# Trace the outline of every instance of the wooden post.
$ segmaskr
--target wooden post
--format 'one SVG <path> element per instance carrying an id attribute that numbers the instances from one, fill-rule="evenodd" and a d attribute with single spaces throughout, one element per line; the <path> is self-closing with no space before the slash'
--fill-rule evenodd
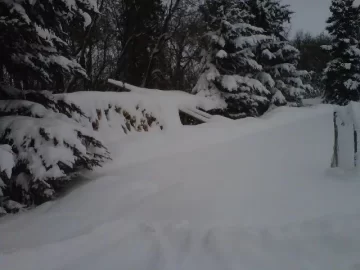
<path id="1" fill-rule="evenodd" d="M 335 111 L 333 115 L 334 129 L 334 146 L 332 162 L 331 166 L 332 168 L 337 167 L 338 167 L 339 163 L 338 162 L 338 135 L 337 118 L 337 114 Z"/>
<path id="2" fill-rule="evenodd" d="M 357 159 L 358 145 L 357 130 L 356 131 L 355 125 L 353 125 L 354 133 L 354 166 L 357 167 Z"/>

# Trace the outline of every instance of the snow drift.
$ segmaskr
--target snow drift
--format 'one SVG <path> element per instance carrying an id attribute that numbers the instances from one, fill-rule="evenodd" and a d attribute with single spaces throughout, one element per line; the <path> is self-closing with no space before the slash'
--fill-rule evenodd
<path id="1" fill-rule="evenodd" d="M 182 126 L 179 115 L 179 109 L 183 107 L 188 107 L 210 109 L 214 106 L 211 101 L 206 98 L 202 98 L 179 91 L 164 91 L 152 89 L 147 89 L 136 87 L 125 83 L 127 89 L 131 89 L 131 92 L 106 92 L 106 94 L 102 92 L 80 92 L 63 95 L 58 95 L 66 100 L 75 104 L 88 116 L 89 120 L 88 127 L 90 123 L 95 130 L 99 131 L 102 137 L 107 141 L 115 132 L 117 136 L 123 136 L 130 133 L 137 132 L 144 132 L 166 129 L 177 129 Z"/>
<path id="2" fill-rule="evenodd" d="M 167 92 L 156 90 L 147 91 L 130 85 L 134 92 L 129 93 L 101 92 L 79 92 L 71 94 L 62 94 L 54 95 L 47 91 L 20 91 L 16 89 L 1 86 L 0 115 L 1 119 L 0 130 L 0 138 L 1 152 L 5 159 L 0 164 L 0 212 L 14 212 L 26 206 L 37 204 L 52 199 L 82 172 L 102 165 L 110 157 L 106 147 L 106 142 L 118 139 L 132 133 L 158 131 L 165 129 L 176 129 L 180 127 L 179 108 L 183 106 L 206 108 L 212 104 L 207 99 L 176 91 Z"/>
<path id="3" fill-rule="evenodd" d="M 92 181 L 75 189 L 65 197 L 22 214 L 6 217 L 0 220 L 0 269 L 25 270 L 72 270 L 163 269 L 213 270 L 226 269 L 256 270 L 260 269 L 275 270 L 284 269 L 351 270 L 358 269 L 360 246 L 359 182 L 357 177 L 336 177 L 328 171 L 333 139 L 332 106 L 322 105 L 314 108 L 280 108 L 260 119 L 249 118 L 229 123 L 219 122 L 149 134 L 140 133 L 122 138 L 110 144 L 113 155 L 112 161 L 88 176 Z M 135 153 L 130 164 L 127 153 Z"/>

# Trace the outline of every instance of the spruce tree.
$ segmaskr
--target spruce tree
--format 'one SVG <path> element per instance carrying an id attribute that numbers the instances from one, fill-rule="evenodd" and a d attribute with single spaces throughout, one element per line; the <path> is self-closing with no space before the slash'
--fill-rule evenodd
<path id="1" fill-rule="evenodd" d="M 90 14 L 97 12 L 96 1 L 90 0 L 79 0 L 69 1 L 65 0 L 51 1 L 27 0 L 22 1 L 8 0 L 0 0 L 0 50 L 1 52 L 0 63 L 1 72 L 5 69 L 10 79 L 15 81 L 17 86 L 25 88 L 33 87 L 34 84 L 26 85 L 31 81 L 35 80 L 46 83 L 55 82 L 62 80 L 62 75 L 70 75 L 79 74 L 86 77 L 85 70 L 81 67 L 71 55 L 69 48 L 69 37 L 68 33 L 69 27 L 78 27 L 83 29 L 91 23 L 91 18 Z M 59 81 L 59 85 L 64 84 Z"/>
<path id="2" fill-rule="evenodd" d="M 193 93 L 210 97 L 217 101 L 220 112 L 227 116 L 234 118 L 239 118 L 247 116 L 257 116 L 266 111 L 270 103 L 271 94 L 262 83 L 253 76 L 262 70 L 262 66 L 258 64 L 255 58 L 254 49 L 262 43 L 269 39 L 262 29 L 249 24 L 251 14 L 248 7 L 244 1 L 232 0 L 208 0 L 200 7 L 208 30 L 203 41 L 204 50 L 203 57 L 204 70 L 193 90 Z"/>
<path id="3" fill-rule="evenodd" d="M 299 105 L 304 94 L 308 92 L 312 92 L 313 88 L 308 84 L 303 82 L 310 74 L 306 71 L 298 70 L 297 67 L 300 56 L 300 52 L 290 44 L 286 37 L 286 25 L 290 22 L 292 13 L 289 9 L 289 5 L 282 5 L 278 0 L 247 0 L 253 15 L 252 22 L 255 26 L 263 28 L 266 35 L 273 37 L 267 42 L 260 45 L 257 51 L 257 60 L 263 67 L 263 71 L 257 74 L 257 78 L 272 92 L 272 103 L 276 105 L 284 105 L 290 102 Z"/>
<path id="4" fill-rule="evenodd" d="M 327 21 L 328 25 L 327 29 L 333 40 L 332 45 L 323 47 L 330 53 L 332 59 L 328 64 L 324 72 L 323 80 L 325 87 L 325 102 L 334 104 L 345 105 L 350 101 L 360 101 L 360 53 L 358 35 L 359 37 L 359 8 L 354 6 L 354 0 L 333 0 L 330 8 L 331 14 L 330 18 Z"/>

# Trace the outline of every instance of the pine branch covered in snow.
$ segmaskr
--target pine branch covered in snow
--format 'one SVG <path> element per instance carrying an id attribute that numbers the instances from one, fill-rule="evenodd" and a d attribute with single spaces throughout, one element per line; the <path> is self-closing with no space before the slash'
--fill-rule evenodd
<path id="1" fill-rule="evenodd" d="M 3 67 L 19 81 L 30 77 L 37 80 L 47 82 L 52 82 L 59 79 L 62 75 L 70 75 L 77 74 L 86 77 L 86 72 L 75 59 L 71 56 L 69 48 L 69 27 L 79 27 L 83 28 L 88 26 L 91 19 L 90 14 L 94 14 L 98 12 L 96 0 L 61 0 L 53 2 L 51 1 L 27 0 L 22 1 L 8 0 L 0 0 L 0 49 L 2 56 L 0 61 L 1 67 Z"/>
<path id="2" fill-rule="evenodd" d="M 173 93 L 158 91 L 153 95 L 145 90 L 143 94 L 135 93 L 127 93 L 79 92 L 68 94 L 53 94 L 48 91 L 19 91 L 18 89 L 0 85 L 0 155 L 5 158 L 0 160 L 0 208 L 0 212 L 16 212 L 23 208 L 49 200 L 56 196 L 66 186 L 76 180 L 76 175 L 84 170 L 90 170 L 101 165 L 109 158 L 109 154 L 98 137 L 108 141 L 133 132 L 146 132 L 154 130 L 161 130 L 171 124 L 177 125 L 176 120 L 180 123 L 178 107 L 191 103 L 195 108 L 206 101 L 183 92 Z"/>
<path id="3" fill-rule="evenodd" d="M 107 150 L 92 129 L 88 118 L 80 108 L 73 103 L 69 102 L 62 96 L 53 95 L 49 92 L 20 91 L 1 87 L 2 96 L 8 96 L 8 100 L 0 100 L 0 154 L 1 158 L 0 165 L 0 206 L 4 211 L 11 212 L 17 211 L 25 206 L 42 203 L 55 197 L 59 191 L 73 179 L 75 175 L 83 170 L 90 170 L 103 164 L 109 157 Z"/>
<path id="4" fill-rule="evenodd" d="M 1 117 L 0 130 L 0 143 L 3 144 L 11 145 L 11 150 L 14 154 L 14 161 L 12 171 L 7 173 L 5 181 L 6 186 L 3 192 L 5 196 L 12 197 L 16 195 L 20 197 L 20 202 L 27 205 L 34 203 L 38 204 L 53 198 L 55 194 L 67 181 L 71 180 L 74 174 L 84 169 L 91 170 L 93 167 L 100 166 L 108 157 L 107 151 L 100 141 L 95 138 L 93 133 L 77 124 L 72 124 L 59 119 L 49 118 L 38 118 L 19 116 Z M 17 185 L 16 180 L 20 173 L 27 174 L 26 187 Z M 14 194 L 17 189 L 19 194 Z"/>
<path id="5" fill-rule="evenodd" d="M 0 104 L 0 115 L 3 116 L 16 114 L 20 115 L 36 117 L 45 117 L 47 113 L 53 114 L 56 113 L 75 121 L 84 123 L 89 119 L 82 110 L 75 104 L 66 100 L 62 95 L 54 95 L 48 91 L 21 91 L 13 87 L 5 86 L 0 84 L 0 98 L 3 99 Z"/>

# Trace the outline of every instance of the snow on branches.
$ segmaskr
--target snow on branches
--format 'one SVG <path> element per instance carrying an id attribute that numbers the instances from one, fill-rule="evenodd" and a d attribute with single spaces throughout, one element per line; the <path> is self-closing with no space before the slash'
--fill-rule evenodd
<path id="1" fill-rule="evenodd" d="M 80 92 L 69 94 L 53 94 L 48 91 L 23 91 L 10 87 L 0 85 L 0 214 L 7 212 L 15 212 L 25 207 L 36 205 L 54 198 L 65 188 L 76 180 L 79 173 L 98 167 L 111 158 L 101 139 L 108 141 L 133 132 L 146 132 L 154 130 L 162 130 L 164 125 L 173 120 L 161 119 L 170 117 L 168 111 L 163 112 L 157 96 L 152 97 L 131 93 Z M 177 104 L 182 102 L 176 95 L 170 99 L 165 96 L 163 102 L 171 100 Z M 175 113 L 178 119 L 178 111 L 176 106 L 170 106 Z M 187 97 L 184 93 L 184 103 Z"/>
<path id="2" fill-rule="evenodd" d="M 305 83 L 309 73 L 297 69 L 300 52 L 284 38 L 285 26 L 290 20 L 291 12 L 286 5 L 282 5 L 276 0 L 255 0 L 239 1 L 207 0 L 202 7 L 204 20 L 208 27 L 208 31 L 205 36 L 203 60 L 203 72 L 193 90 L 194 94 L 206 96 L 218 101 L 218 108 L 217 112 L 233 118 L 237 118 L 249 116 L 259 116 L 268 110 L 271 105 L 279 106 L 287 104 L 300 105 L 303 95 L 313 91 L 312 87 Z"/>
<path id="3" fill-rule="evenodd" d="M 94 131 L 86 126 L 89 121 L 80 108 L 73 104 L 48 92 L 18 91 L 10 91 L 4 87 L 0 87 L 2 96 L 8 96 L 7 100 L 0 100 L 0 152 L 1 157 L 0 168 L 0 206 L 4 211 L 11 212 L 18 210 L 20 205 L 28 206 L 41 203 L 54 198 L 61 189 L 73 179 L 75 175 L 83 170 L 90 170 L 102 164 L 110 158 L 107 150 Z"/>
<path id="4" fill-rule="evenodd" d="M 0 0 L 0 50 L 2 53 L 1 66 L 6 68 L 7 72 L 19 80 L 30 78 L 46 82 L 53 82 L 55 75 L 73 75 L 77 74 L 86 77 L 86 72 L 74 58 L 70 52 L 69 45 L 69 38 L 70 26 L 85 29 L 91 22 L 91 15 L 98 12 L 96 0 L 64 0 L 54 1 L 25 0 L 21 1 L 9 0 Z"/>
<path id="5" fill-rule="evenodd" d="M 249 23 L 249 19 L 252 16 L 245 2 L 232 0 L 230 1 L 214 0 L 216 1 L 206 1 L 201 9 L 209 30 L 205 36 L 207 40 L 203 59 L 204 67 L 203 72 L 193 90 L 193 93 L 200 95 L 209 97 L 214 100 L 218 100 L 218 112 L 232 118 L 238 118 L 246 116 L 256 116 L 261 114 L 266 110 L 267 106 L 270 102 L 270 93 L 258 79 L 252 75 L 262 70 L 262 66 L 256 61 L 255 48 L 272 37 L 265 35 L 264 30 Z"/>
<path id="6" fill-rule="evenodd" d="M 346 105 L 351 101 L 360 101 L 360 61 L 359 24 L 359 9 L 355 5 L 354 0 L 347 0 L 339 1 L 333 0 L 330 9 L 331 15 L 327 22 L 328 24 L 327 30 L 333 39 L 331 46 L 323 46 L 323 49 L 327 51 L 331 57 L 324 71 L 323 82 L 325 86 L 325 102 L 342 105 Z"/>

